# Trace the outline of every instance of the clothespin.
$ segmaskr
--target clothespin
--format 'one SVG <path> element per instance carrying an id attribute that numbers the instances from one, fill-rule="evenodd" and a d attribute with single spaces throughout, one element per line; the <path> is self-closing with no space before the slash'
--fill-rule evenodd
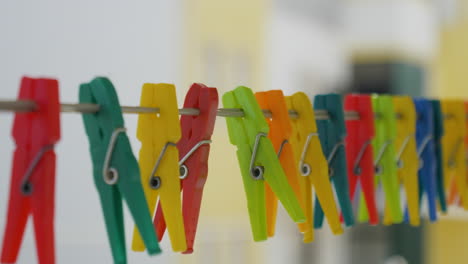
<path id="1" fill-rule="evenodd" d="M 182 252 L 187 249 L 185 232 L 181 206 L 179 170 L 179 153 L 176 145 L 180 138 L 181 134 L 175 86 L 171 84 L 157 84 L 145 83 L 142 88 L 140 103 L 140 107 L 150 107 L 159 108 L 159 114 L 139 114 L 137 133 L 137 137 L 141 143 L 141 147 L 139 155 L 139 164 L 141 172 L 141 180 L 146 199 L 148 203 L 149 213 L 153 215 L 156 207 L 156 203 L 158 199 L 161 206 L 171 241 L 173 251 L 178 252 Z M 145 248 L 139 232 L 136 225 L 133 234 L 133 238 L 132 249 L 136 251 L 143 251 Z"/>
<path id="2" fill-rule="evenodd" d="M 161 252 L 156 236 L 140 179 L 140 172 L 137 161 L 132 151 L 126 131 L 118 98 L 112 83 L 107 78 L 99 77 L 88 83 L 80 85 L 80 91 L 79 95 L 80 103 L 88 103 L 99 104 L 100 108 L 97 113 L 83 114 L 83 120 L 90 144 L 90 149 L 93 165 L 94 180 L 99 194 L 114 262 L 121 264 L 126 263 L 125 236 L 122 202 L 125 198 L 131 214 L 143 238 L 149 254 L 155 254 Z"/>
<path id="3" fill-rule="evenodd" d="M 334 185 L 335 189 L 346 226 L 352 226 L 354 223 L 354 219 L 349 191 L 345 145 L 346 130 L 345 123 L 342 100 L 340 95 L 336 94 L 328 94 L 324 95 L 317 95 L 314 99 L 314 109 L 317 110 L 327 111 L 329 119 L 325 120 L 317 120 L 317 124 L 320 141 L 322 145 L 323 151 L 327 158 L 327 162 L 329 167 L 329 176 Z M 316 229 L 322 227 L 324 217 L 321 205 L 317 199 L 315 203 L 314 214 L 314 225 Z"/>
<path id="4" fill-rule="evenodd" d="M 183 199 L 182 206 L 187 244 L 187 250 L 183 253 L 192 253 L 197 227 L 203 192 L 203 188 L 208 176 L 208 160 L 212 133 L 213 133 L 218 105 L 218 93 L 216 88 L 210 88 L 200 83 L 194 83 L 190 88 L 185 98 L 184 108 L 194 108 L 199 110 L 199 115 L 195 116 L 183 115 L 180 120 L 182 136 L 177 145 L 179 152 L 180 177 L 182 186 L 182 191 Z M 166 228 L 166 224 L 160 204 L 159 204 L 155 216 L 154 223 L 159 240 L 163 237 Z"/>
<path id="5" fill-rule="evenodd" d="M 397 164 L 395 160 L 396 156 L 394 147 L 396 135 L 396 117 L 392 97 L 384 95 L 372 95 L 372 103 L 375 116 L 375 126 L 376 134 L 372 143 L 374 152 L 374 160 L 376 179 L 377 185 L 380 181 L 384 189 L 385 201 L 385 206 L 390 208 L 389 209 L 390 218 L 392 223 L 399 223 L 403 221 L 403 215 L 400 206 L 400 196 L 397 171 Z M 366 220 L 366 210 L 361 205 L 359 209 L 360 220 Z"/>
<path id="6" fill-rule="evenodd" d="M 452 204 L 456 202 L 457 198 L 461 200 L 463 207 L 468 211 L 468 193 L 466 179 L 466 175 L 465 152 L 463 147 L 466 133 L 466 118 L 464 102 L 460 100 L 442 100 L 441 104 L 444 117 L 444 127 L 445 133 L 442 138 L 443 154 L 444 170 L 445 182 L 444 184 L 446 189 L 450 188 L 449 197 L 449 204 Z"/>
<path id="7" fill-rule="evenodd" d="M 223 106 L 229 108 L 241 108 L 244 114 L 244 117 L 226 117 L 227 125 L 231 144 L 237 145 L 237 155 L 239 162 L 247 199 L 249 213 L 253 236 L 255 241 L 267 240 L 267 229 L 265 199 L 265 191 L 264 180 L 268 184 L 280 201 L 294 222 L 299 223 L 306 220 L 298 200 L 295 196 L 294 192 L 288 182 L 271 141 L 267 138 L 269 127 L 259 106 L 251 90 L 247 87 L 239 86 L 234 90 L 223 95 Z"/>
<path id="8" fill-rule="evenodd" d="M 422 126 L 416 112 L 415 103 L 412 98 L 408 96 L 393 96 L 393 103 L 396 116 L 396 135 L 394 143 L 396 151 L 396 162 L 398 171 L 398 182 L 403 184 L 406 195 L 407 203 L 407 211 L 405 216 L 411 225 L 416 226 L 420 225 L 419 205 L 420 197 L 418 178 L 419 158 L 417 148 L 421 142 L 419 136 L 425 137 L 430 131 L 425 132 L 421 129 L 425 124 L 426 120 Z M 385 206 L 384 224 L 388 225 L 392 224 L 392 220 L 390 216 L 390 207 Z M 418 121 L 418 132 L 416 128 L 417 119 Z"/>
<path id="9" fill-rule="evenodd" d="M 305 202 L 302 198 L 299 182 L 299 176 L 293 151 L 289 140 L 292 132 L 291 121 L 284 96 L 282 90 L 272 90 L 265 92 L 259 92 L 255 93 L 256 98 L 259 105 L 262 109 L 268 109 L 272 114 L 272 118 L 266 118 L 269 128 L 268 138 L 270 139 L 273 145 L 286 176 L 289 184 L 292 188 L 298 201 L 300 202 L 302 210 L 305 211 Z M 274 193 L 268 184 L 265 184 L 266 214 L 267 212 L 267 228 L 268 236 L 270 237 L 274 236 L 276 223 L 278 200 Z M 301 233 L 303 233 L 312 230 L 304 223 L 297 224 Z"/>
<path id="10" fill-rule="evenodd" d="M 436 160 L 434 142 L 434 125 L 433 120 L 434 116 L 432 107 L 432 103 L 428 100 L 423 98 L 415 98 L 414 101 L 418 117 L 417 122 L 416 138 L 418 147 L 419 165 L 419 179 L 420 187 L 419 198 L 420 202 L 424 191 L 428 202 L 429 219 L 432 221 L 437 221 L 437 209 L 436 202 L 437 196 L 436 173 Z"/>
<path id="11" fill-rule="evenodd" d="M 442 143 L 442 138 L 444 134 L 444 128 L 443 126 L 444 120 L 442 112 L 441 105 L 439 100 L 431 100 L 433 111 L 434 132 L 433 132 L 435 148 L 436 162 L 436 181 L 438 200 L 440 209 L 442 213 L 447 213 L 447 208 L 446 197 L 444 183 L 444 173 Z"/>
<path id="12" fill-rule="evenodd" d="M 343 233 L 331 184 L 328 175 L 328 166 L 327 161 L 323 153 L 319 138 L 313 109 L 308 97 L 303 92 L 298 92 L 293 95 L 286 97 L 287 108 L 298 113 L 298 118 L 291 119 L 292 131 L 290 142 L 295 154 L 296 162 L 300 171 L 299 182 L 301 189 L 302 199 L 304 202 L 304 209 L 307 219 L 304 224 L 308 227 L 304 233 L 303 242 L 308 243 L 314 241 L 313 218 L 312 191 L 312 186 L 315 186 L 315 190 L 318 199 L 323 209 L 328 222 L 331 229 L 334 234 L 339 234 Z"/>
<path id="13" fill-rule="evenodd" d="M 55 198 L 55 171 L 56 159 L 54 147 L 60 138 L 60 109 L 58 81 L 51 79 L 37 79 L 22 77 L 18 100 L 33 100 L 38 108 L 31 112 L 19 113 L 15 115 L 12 133 L 16 146 L 14 153 L 7 218 L 5 229 L 1 259 L 1 263 L 15 263 L 17 259 L 27 221 L 30 214 L 33 218 L 38 259 L 38 263 L 45 264 L 55 264 L 54 220 Z"/>
<path id="14" fill-rule="evenodd" d="M 344 104 L 345 111 L 356 111 L 359 115 L 359 119 L 351 120 L 346 120 L 346 129 L 347 133 L 346 140 L 346 154 L 351 201 L 353 200 L 356 192 L 358 180 L 360 183 L 361 189 L 364 196 L 365 204 L 370 218 L 369 223 L 375 225 L 379 223 L 379 217 L 376 204 L 375 191 L 374 169 L 373 158 L 373 151 L 371 143 L 375 135 L 374 122 L 374 114 L 372 108 L 371 95 L 354 94 L 350 94 L 345 97 Z"/>

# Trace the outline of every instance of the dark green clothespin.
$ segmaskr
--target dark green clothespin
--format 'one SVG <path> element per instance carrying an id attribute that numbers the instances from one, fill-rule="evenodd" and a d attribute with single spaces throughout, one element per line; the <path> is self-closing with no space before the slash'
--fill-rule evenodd
<path id="1" fill-rule="evenodd" d="M 90 149 L 93 165 L 93 172 L 95 184 L 99 194 L 114 262 L 121 264 L 126 264 L 125 235 L 122 202 L 125 198 L 131 214 L 142 237 L 150 255 L 161 252 L 154 229 L 151 216 L 149 212 L 140 179 L 140 173 L 137 161 L 132 151 L 125 127 L 120 106 L 116 92 L 111 82 L 107 78 L 99 77 L 88 83 L 80 85 L 79 96 L 80 103 L 90 103 L 99 105 L 99 112 L 83 114 L 83 120 L 90 144 Z"/>
<path id="2" fill-rule="evenodd" d="M 324 153 L 327 158 L 329 169 L 329 176 L 334 185 L 340 206 L 346 226 L 352 226 L 354 223 L 353 211 L 349 193 L 346 156 L 344 141 L 346 134 L 346 130 L 343 106 L 341 95 L 335 94 L 328 94 L 324 95 L 317 95 L 314 99 L 314 110 L 325 110 L 328 114 L 329 118 L 325 120 L 316 120 L 320 139 Z M 323 225 L 324 213 L 318 199 L 316 199 L 314 213 L 314 227 L 319 228 Z"/>
<path id="3" fill-rule="evenodd" d="M 443 213 L 447 213 L 447 207 L 445 190 L 444 185 L 444 174 L 443 159 L 442 144 L 441 140 L 444 133 L 443 120 L 443 115 L 440 102 L 439 100 L 431 100 L 433 111 L 434 132 L 433 133 L 435 145 L 436 161 L 436 174 L 437 188 L 437 192 L 440 208 Z"/>

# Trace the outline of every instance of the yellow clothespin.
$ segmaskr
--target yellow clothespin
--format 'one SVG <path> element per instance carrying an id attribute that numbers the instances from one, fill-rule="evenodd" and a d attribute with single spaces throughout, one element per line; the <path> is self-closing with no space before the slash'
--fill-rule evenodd
<path id="1" fill-rule="evenodd" d="M 419 190 L 418 177 L 419 159 L 417 151 L 417 147 L 415 138 L 416 128 L 416 122 L 417 118 L 414 103 L 412 98 L 408 96 L 394 96 L 392 97 L 395 112 L 397 116 L 396 121 L 396 137 L 394 143 L 397 155 L 396 159 L 398 170 L 398 176 L 399 182 L 403 184 L 406 194 L 409 217 L 409 221 L 411 225 L 416 226 L 420 225 L 419 206 Z M 383 222 L 385 225 L 389 225 L 393 223 L 390 214 L 389 207 L 385 205 L 385 212 Z"/>
<path id="2" fill-rule="evenodd" d="M 293 110 L 298 113 L 298 118 L 291 119 L 292 131 L 290 142 L 294 151 L 300 173 L 299 181 L 306 217 L 307 219 L 305 223 L 301 223 L 303 230 L 309 230 L 304 233 L 303 241 L 306 243 L 314 241 L 313 216 L 312 185 L 314 185 L 317 196 L 326 216 L 331 229 L 334 234 L 342 234 L 343 230 L 340 222 L 332 188 L 328 173 L 328 163 L 323 153 L 317 130 L 313 109 L 309 99 L 304 93 L 299 92 L 285 98 L 289 110 Z"/>
<path id="3" fill-rule="evenodd" d="M 445 188 L 450 189 L 449 196 L 449 204 L 455 203 L 457 199 L 455 198 L 460 198 L 464 209 L 468 211 L 468 194 L 466 178 L 465 149 L 464 151 L 464 139 L 466 132 L 466 120 L 464 102 L 460 100 L 441 100 L 441 105 L 444 118 L 444 129 L 445 133 L 442 138 L 443 154 L 443 163 L 445 179 Z M 455 188 L 449 188 L 453 185 Z"/>
<path id="4" fill-rule="evenodd" d="M 181 205 L 179 170 L 179 154 L 176 145 L 181 136 L 181 131 L 178 113 L 178 108 L 175 89 L 175 86 L 170 84 L 147 84 L 143 84 L 140 106 L 159 108 L 159 114 L 151 114 L 145 113 L 139 114 L 137 132 L 137 136 L 142 144 L 139 155 L 139 162 L 141 173 L 141 180 L 149 208 L 150 214 L 154 215 L 156 204 L 158 198 L 161 205 L 171 242 L 173 250 L 177 252 L 182 252 L 186 250 L 186 240 Z M 137 229 L 134 229 L 132 249 L 136 251 L 143 251 L 145 248 Z"/>

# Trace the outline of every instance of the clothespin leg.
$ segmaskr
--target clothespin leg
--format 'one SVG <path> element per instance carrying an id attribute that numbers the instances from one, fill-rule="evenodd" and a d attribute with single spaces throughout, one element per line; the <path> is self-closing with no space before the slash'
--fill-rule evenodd
<path id="1" fill-rule="evenodd" d="M 314 186 L 316 186 L 315 190 L 317 199 L 319 203 L 324 205 L 324 207 L 321 207 L 325 214 L 330 228 L 335 235 L 343 233 L 343 231 L 334 199 L 334 195 L 332 189 L 330 181 L 327 177 L 311 177 Z M 324 172 L 317 175 L 318 176 L 328 176 L 328 173 Z M 321 186 L 323 188 L 317 188 L 317 186 Z"/>
<path id="2" fill-rule="evenodd" d="M 30 205 L 30 201 L 23 196 L 19 191 L 21 186 L 21 181 L 27 166 L 27 155 L 21 151 L 17 150 L 14 155 L 14 159 L 9 199 L 9 203 L 3 243 L 3 247 L 1 257 L 1 263 L 15 263 L 18 255 L 24 233 L 25 228 L 28 217 Z"/>
<path id="3" fill-rule="evenodd" d="M 239 148 L 237 151 L 237 155 L 239 160 L 240 168 L 244 184 L 244 189 L 246 193 L 249 215 L 253 238 L 257 242 L 266 240 L 268 236 L 267 231 L 266 209 L 265 206 L 265 189 L 262 180 L 253 180 L 250 174 L 248 165 L 250 161 L 249 158 L 250 152 L 248 151 L 249 145 L 244 148 Z M 250 181 L 251 185 L 246 183 Z M 247 153 L 242 153 L 243 150 Z M 258 207 L 261 210 L 257 210 Z"/>
<path id="4" fill-rule="evenodd" d="M 268 184 L 267 182 L 265 185 L 266 210 L 267 220 L 267 227 L 268 237 L 273 237 L 275 233 L 276 222 L 277 216 L 278 200 L 276 196 Z"/>
<path id="5" fill-rule="evenodd" d="M 368 211 L 366 205 L 365 199 L 363 194 L 361 193 L 359 200 L 358 217 L 358 221 L 362 223 L 368 222 L 369 220 L 369 216 Z"/>
<path id="6" fill-rule="evenodd" d="M 300 229 L 303 234 L 303 243 L 311 243 L 314 239 L 313 219 L 312 200 L 312 184 L 310 182 L 308 177 L 300 176 L 299 178 L 301 190 L 302 199 L 304 202 L 304 211 L 307 221 L 303 223 L 299 223 L 298 225 Z"/>

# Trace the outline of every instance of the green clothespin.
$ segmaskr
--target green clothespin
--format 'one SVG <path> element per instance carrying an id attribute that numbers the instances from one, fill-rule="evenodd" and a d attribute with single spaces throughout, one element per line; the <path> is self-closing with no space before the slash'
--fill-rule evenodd
<path id="1" fill-rule="evenodd" d="M 432 105 L 433 109 L 434 131 L 433 133 L 434 137 L 436 157 L 437 164 L 436 167 L 436 172 L 437 190 L 438 198 L 440 209 L 443 213 L 447 213 L 447 207 L 445 190 L 444 185 L 444 172 L 443 159 L 442 144 L 441 140 L 444 133 L 443 119 L 443 115 L 440 102 L 439 100 L 431 100 Z"/>
<path id="2" fill-rule="evenodd" d="M 124 198 L 132 216 L 144 241 L 150 255 L 161 252 L 154 229 L 151 216 L 149 212 L 140 179 L 140 173 L 137 161 L 132 151 L 125 127 L 120 106 L 116 92 L 111 82 L 107 78 L 99 77 L 88 83 L 80 85 L 79 96 L 80 103 L 86 103 L 99 104 L 99 112 L 83 114 L 83 120 L 90 144 L 90 149 L 93 165 L 93 172 L 95 184 L 99 194 L 109 240 L 111 246 L 114 263 L 126 264 L 125 235 L 122 202 Z"/>
<path id="3" fill-rule="evenodd" d="M 347 171 L 347 165 L 344 141 L 346 134 L 346 130 L 343 105 L 341 96 L 337 94 L 327 94 L 325 95 L 317 95 L 314 99 L 314 110 L 323 110 L 327 112 L 329 118 L 325 120 L 316 120 L 320 140 L 324 154 L 327 158 L 330 179 L 334 185 L 343 217 L 346 226 L 352 226 L 354 223 L 354 218 L 352 206 L 350 198 Z M 314 228 L 321 228 L 323 223 L 324 215 L 319 199 L 316 199 L 314 213 Z"/>
<path id="4" fill-rule="evenodd" d="M 390 218 L 394 224 L 403 222 L 403 216 L 400 204 L 400 193 L 398 181 L 396 155 L 394 144 L 396 136 L 396 114 L 394 110 L 392 97 L 387 95 L 372 95 L 373 110 L 375 114 L 375 124 L 376 134 L 372 142 L 374 153 L 374 157 L 376 180 L 377 185 L 380 181 L 383 187 L 385 198 L 385 206 L 389 207 Z M 359 221 L 364 222 L 368 221 L 367 210 L 362 194 L 359 209 Z"/>
<path id="5" fill-rule="evenodd" d="M 239 86 L 234 90 L 223 95 L 223 107 L 243 109 L 244 117 L 226 117 L 228 132 L 231 144 L 237 145 L 237 155 L 240 167 L 247 199 L 250 220 L 254 241 L 261 241 L 267 239 L 266 207 L 265 206 L 265 181 L 266 181 L 280 201 L 293 220 L 298 223 L 306 220 L 305 216 L 295 195 L 293 190 L 288 182 L 271 141 L 267 137 L 269 131 L 269 127 L 252 91 L 248 87 Z"/>

